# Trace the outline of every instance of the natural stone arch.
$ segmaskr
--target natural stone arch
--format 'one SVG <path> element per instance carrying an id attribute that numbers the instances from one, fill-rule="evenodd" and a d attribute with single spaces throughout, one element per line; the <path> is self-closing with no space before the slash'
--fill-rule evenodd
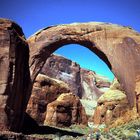
<path id="1" fill-rule="evenodd" d="M 73 43 L 80 44 L 88 48 L 99 56 L 109 67 L 113 72 L 119 81 L 126 92 L 131 107 L 136 106 L 140 114 L 140 34 L 127 27 L 103 23 L 81 23 L 49 27 L 40 31 L 28 39 L 27 42 L 25 38 L 21 28 L 15 23 L 9 20 L 5 19 L 0 19 L 0 84 L 0 115 L 1 113 L 0 122 L 0 130 L 6 130 L 21 131 L 22 126 L 26 108 L 30 95 L 31 95 L 32 85 L 37 75 L 43 66 L 46 60 L 52 52 L 64 45 Z M 30 67 L 32 74 L 30 78 L 30 75 L 28 62 L 29 54 L 28 43 L 30 47 Z"/>
<path id="2" fill-rule="evenodd" d="M 27 42 L 25 38 L 21 28 L 15 23 L 9 20 L 5 19 L 0 19 L 0 88 L 0 115 L 1 113 L 0 121 L 0 131 L 4 130 L 21 131 L 22 126 L 26 108 L 29 98 L 31 94 L 32 86 L 34 80 L 46 61 L 50 54 L 60 47 L 66 44 L 76 43 L 84 46 L 88 48 L 99 56 L 106 63 L 116 76 L 119 80 L 122 86 L 125 90 L 130 103 L 132 107 L 135 105 L 140 113 L 140 48 L 140 34 L 136 32 L 129 28 L 116 25 L 101 23 L 81 23 L 49 27 L 40 31 L 28 39 Z M 30 68 L 32 73 L 31 77 L 30 75 L 28 62 L 29 54 L 28 43 L 30 46 Z"/>
<path id="3" fill-rule="evenodd" d="M 126 92 L 131 107 L 135 106 L 136 100 L 136 94 L 140 93 L 139 89 L 140 75 L 140 62 L 139 64 L 140 56 L 140 34 L 136 32 L 128 27 L 123 27 L 115 24 L 99 23 L 89 22 L 91 23 L 77 23 L 66 25 L 61 25 L 49 27 L 41 30 L 30 37 L 28 41 L 30 48 L 30 68 L 32 73 L 31 77 L 32 83 L 43 66 L 47 58 L 56 50 L 64 45 L 69 44 L 78 44 L 82 45 L 86 47 L 95 53 L 105 62 L 115 75 L 120 82 L 122 87 Z"/>

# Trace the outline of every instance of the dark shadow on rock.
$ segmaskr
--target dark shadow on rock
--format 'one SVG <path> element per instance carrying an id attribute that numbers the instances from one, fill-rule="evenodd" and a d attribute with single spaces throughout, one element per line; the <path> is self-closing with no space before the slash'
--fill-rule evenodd
<path id="1" fill-rule="evenodd" d="M 63 130 L 56 128 L 48 126 L 39 126 L 33 118 L 32 118 L 26 113 L 24 122 L 22 130 L 22 133 L 27 135 L 32 134 L 43 134 L 41 135 L 46 134 L 55 134 L 61 136 L 67 135 L 75 137 L 79 136 L 83 136 L 83 134 L 81 133 L 69 131 Z"/>
<path id="2" fill-rule="evenodd" d="M 7 140 L 9 139 L 5 136 L 0 136 L 0 140 Z"/>

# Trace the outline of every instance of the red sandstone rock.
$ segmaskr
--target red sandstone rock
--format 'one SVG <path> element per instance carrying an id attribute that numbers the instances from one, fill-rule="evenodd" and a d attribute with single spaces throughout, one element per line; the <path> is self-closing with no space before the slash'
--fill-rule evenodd
<path id="1" fill-rule="evenodd" d="M 47 58 L 56 50 L 64 45 L 69 44 L 78 44 L 82 45 L 86 47 L 99 56 L 108 66 L 113 72 L 119 81 L 122 87 L 126 92 L 128 99 L 129 103 L 131 107 L 135 106 L 136 102 L 136 92 L 140 93 L 140 91 L 136 91 L 136 86 L 137 88 L 136 82 L 140 82 L 140 67 L 139 63 L 140 57 L 140 34 L 129 28 L 113 24 L 91 22 L 89 23 L 80 23 L 65 25 L 61 25 L 49 27 L 42 30 L 38 32 L 29 38 L 28 42 L 30 46 L 31 53 L 30 62 L 30 67 L 33 72 L 32 75 L 32 80 L 34 80 L 46 61 Z M 94 59 L 93 62 L 94 64 Z"/>
<path id="2" fill-rule="evenodd" d="M 100 88 L 105 87 L 107 87 L 106 84 L 108 82 L 108 88 L 110 83 L 106 80 L 103 79 L 93 72 L 92 71 L 80 68 L 80 66 L 74 62 L 65 58 L 61 56 L 53 55 L 52 54 L 46 62 L 41 72 L 44 74 L 39 74 L 37 77 L 33 86 L 32 94 L 28 104 L 26 112 L 35 120 L 36 120 L 38 124 L 43 124 L 45 119 L 47 105 L 57 99 L 58 96 L 62 93 L 72 92 L 73 94 L 78 95 L 82 97 L 82 99 L 97 100 L 103 93 L 100 89 L 96 87 L 95 83 L 103 82 L 101 86 L 100 84 Z M 63 115 L 62 119 L 64 117 L 64 113 Z"/>
<path id="3" fill-rule="evenodd" d="M 98 104 L 94 113 L 94 115 L 93 120 L 95 124 L 100 124 L 104 123 L 108 124 L 120 117 L 124 115 L 124 113 L 125 113 L 130 109 L 129 106 L 128 101 L 126 97 L 126 96 L 123 91 L 117 90 L 120 89 L 119 84 L 117 81 L 118 80 L 114 80 L 113 84 L 112 84 L 110 89 L 103 94 L 98 100 Z"/>
<path id="4" fill-rule="evenodd" d="M 58 96 L 63 93 L 68 93 L 70 91 L 67 84 L 59 80 L 51 78 L 42 74 L 39 74 L 37 77 L 33 86 L 32 94 L 28 104 L 26 112 L 39 124 L 43 124 L 46 116 L 46 113 L 47 105 L 57 99 Z"/>
<path id="5" fill-rule="evenodd" d="M 122 89 L 124 89 L 126 93 L 129 103 L 130 107 L 136 106 L 139 112 L 139 95 L 140 91 L 139 87 L 140 79 L 140 62 L 139 64 L 140 56 L 140 34 L 136 32 L 129 28 L 116 25 L 109 24 L 103 23 L 78 23 L 76 24 L 64 25 L 49 27 L 37 33 L 28 39 L 28 42 L 30 46 L 30 68 L 32 72 L 31 78 L 33 82 L 43 66 L 49 56 L 57 49 L 66 44 L 74 43 L 78 43 L 88 48 L 99 56 L 108 66 L 114 73 L 117 78 L 120 82 Z M 0 105 L 1 103 L 0 109 L 1 113 L 0 124 L 0 129 L 11 129 L 17 131 L 21 129 L 24 114 L 27 104 L 29 98 L 31 93 L 31 88 L 29 72 L 28 67 L 28 58 L 29 54 L 28 50 L 28 46 L 23 36 L 23 32 L 19 26 L 13 22 L 4 19 L 0 19 L 0 83 Z"/>
<path id="6" fill-rule="evenodd" d="M 81 68 L 80 71 L 81 78 L 82 94 L 82 99 L 96 100 L 95 101 L 105 92 L 101 90 L 101 89 L 105 87 L 108 88 L 110 87 L 110 83 L 109 80 L 106 79 L 106 80 L 102 77 L 98 75 L 94 72 L 93 71 Z"/>
<path id="7" fill-rule="evenodd" d="M 25 40 L 24 35 L 21 28 L 15 23 L 6 19 L 0 19 L 0 131 L 5 130 L 21 131 L 20 130 L 22 125 L 24 113 L 28 101 L 29 91 L 28 91 L 30 84 L 30 78 L 28 62 L 29 54 L 28 45 Z"/>
<path id="8" fill-rule="evenodd" d="M 44 65 L 41 71 L 41 73 L 42 73 L 50 77 L 63 81 L 67 83 L 72 93 L 80 97 L 81 99 L 82 95 L 81 81 L 80 72 L 80 65 L 74 62 L 72 62 L 72 61 L 61 56 L 55 55 L 51 55 L 47 60 Z"/>
<path id="9" fill-rule="evenodd" d="M 61 126 L 69 126 L 73 124 L 80 124 L 87 125 L 87 117 L 84 109 L 81 103 L 80 102 L 79 98 L 75 95 L 71 93 L 63 94 L 61 94 L 55 101 L 49 104 L 48 104 L 47 108 L 47 112 L 45 121 L 44 123 L 48 125 Z"/>
<path id="10" fill-rule="evenodd" d="M 48 76 L 62 81 L 68 84 L 69 87 L 71 92 L 76 95 L 83 99 L 97 100 L 103 93 L 100 89 L 105 87 L 108 88 L 109 88 L 110 84 L 110 82 L 104 78 L 100 77 L 92 71 L 81 68 L 80 65 L 62 56 L 55 55 L 51 55 L 47 60 L 44 65 L 40 73 L 41 73 Z M 98 89 L 97 87 L 98 85 Z"/>

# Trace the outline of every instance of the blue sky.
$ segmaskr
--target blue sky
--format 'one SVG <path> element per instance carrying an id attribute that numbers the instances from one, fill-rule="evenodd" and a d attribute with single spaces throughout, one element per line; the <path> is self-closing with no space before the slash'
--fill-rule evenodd
<path id="1" fill-rule="evenodd" d="M 0 0 L 0 17 L 8 18 L 16 22 L 22 27 L 26 37 L 28 37 L 41 28 L 52 25 L 69 23 L 76 22 L 87 22 L 92 21 L 109 22 L 129 26 L 140 32 L 140 0 Z M 105 64 L 95 55 L 85 48 L 78 45 L 69 45 L 61 48 L 56 52 L 77 62 L 83 67 L 86 67 L 94 70 L 98 73 L 108 76 L 112 80 L 113 76 Z"/>

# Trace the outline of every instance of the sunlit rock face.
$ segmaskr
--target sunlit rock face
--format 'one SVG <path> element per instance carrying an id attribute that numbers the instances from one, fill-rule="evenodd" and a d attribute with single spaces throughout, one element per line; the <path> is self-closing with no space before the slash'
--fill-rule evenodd
<path id="1" fill-rule="evenodd" d="M 47 112 L 46 116 L 45 121 L 44 123 L 48 125 L 59 126 L 69 126 L 73 124 L 80 124 L 87 125 L 87 117 L 85 111 L 85 110 L 82 105 L 78 97 L 75 95 L 71 93 L 70 93 L 61 94 L 56 100 L 49 104 L 48 104 L 47 108 Z"/>
<path id="2" fill-rule="evenodd" d="M 103 123 L 108 124 L 113 122 L 111 121 L 115 121 L 118 118 L 123 116 L 129 109 L 130 111 L 130 109 L 127 98 L 124 92 L 124 91 L 119 90 L 121 89 L 119 82 L 115 79 L 110 87 L 111 88 L 107 91 L 98 99 L 97 104 L 96 111 L 95 109 L 93 120 L 95 124 L 101 124 Z"/>
<path id="3" fill-rule="evenodd" d="M 103 92 L 102 88 L 109 88 L 110 84 L 109 80 L 106 79 L 98 75 L 94 72 L 93 71 L 81 68 L 79 64 L 61 56 L 55 55 L 51 55 L 47 60 L 43 67 L 41 71 L 41 73 L 53 78 L 55 78 L 64 82 L 68 84 L 69 87 L 71 92 L 79 97 L 79 98 L 92 100 L 96 100 L 102 95 L 104 91 Z"/>
<path id="4" fill-rule="evenodd" d="M 72 61 L 61 56 L 56 55 L 52 55 L 46 62 L 41 72 L 39 72 L 43 74 L 39 74 L 35 80 L 33 87 L 32 94 L 28 104 L 26 112 L 39 124 L 43 124 L 46 115 L 47 109 L 47 105 L 57 99 L 58 96 L 62 94 L 70 92 L 78 97 L 79 93 L 82 99 L 92 100 L 97 101 L 97 100 L 103 93 L 104 92 L 100 90 L 105 87 L 109 89 L 110 83 L 110 82 L 102 77 L 89 70 L 83 69 L 77 63 L 73 62 Z M 78 86 L 80 90 L 76 90 L 78 89 Z M 96 84 L 97 85 L 99 86 L 97 88 Z"/>
<path id="5" fill-rule="evenodd" d="M 44 124 L 45 116 L 46 118 L 47 105 L 57 99 L 57 97 L 63 93 L 67 93 L 70 92 L 68 85 L 62 81 L 52 78 L 49 77 L 45 75 L 41 74 L 39 74 L 36 79 L 34 83 L 32 93 L 27 107 L 26 111 L 38 124 L 42 125 Z"/>
<path id="6" fill-rule="evenodd" d="M 81 68 L 80 71 L 82 91 L 82 99 L 95 100 L 96 102 L 98 98 L 103 94 L 105 89 L 107 89 L 105 90 L 109 89 L 110 85 L 110 81 L 107 78 L 100 76 L 93 71 Z"/>

